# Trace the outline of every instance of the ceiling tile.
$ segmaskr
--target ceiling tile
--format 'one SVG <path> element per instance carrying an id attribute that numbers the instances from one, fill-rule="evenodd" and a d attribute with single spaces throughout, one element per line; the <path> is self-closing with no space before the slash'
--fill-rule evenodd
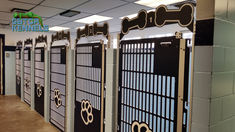
<path id="1" fill-rule="evenodd" d="M 32 4 L 39 4 L 42 0 L 14 0 L 16 1 L 27 3 Z M 13 0 L 11 0 L 13 1 L 15 1 Z"/>
<path id="2" fill-rule="evenodd" d="M 64 23 L 69 22 L 65 20 L 59 20 L 50 18 L 43 21 L 44 26 L 45 25 L 53 26 L 57 26 Z"/>
<path id="3" fill-rule="evenodd" d="M 139 0 L 124 0 L 128 2 L 134 2 Z"/>
<path id="4" fill-rule="evenodd" d="M 95 0 L 91 1 L 81 6 L 79 6 L 73 9 L 75 10 L 84 12 L 93 13 L 93 14 L 97 13 L 110 9 L 115 8 L 124 4 L 125 4 L 127 3 L 119 0 Z"/>
<path id="5" fill-rule="evenodd" d="M 0 24 L 9 24 L 10 22 L 11 21 L 5 20 L 0 19 Z"/>
<path id="6" fill-rule="evenodd" d="M 57 15 L 51 18 L 55 19 L 60 20 L 74 21 L 81 18 L 86 17 L 91 15 L 86 13 L 85 13 L 81 13 L 72 17 L 66 17 L 58 15 Z"/>
<path id="7" fill-rule="evenodd" d="M 124 6 L 121 6 L 121 7 L 110 10 L 103 13 L 98 14 L 101 15 L 105 15 L 103 16 L 113 17 L 117 18 L 125 16 L 132 14 L 137 13 L 142 9 L 144 9 L 149 10 L 153 8 L 148 7 L 135 4 L 131 3 Z"/>
<path id="8" fill-rule="evenodd" d="M 0 12 L 1 19 L 0 17 L 0 19 L 3 20 L 11 21 L 12 17 L 13 19 L 12 13 L 6 13 Z"/>
<path id="9" fill-rule="evenodd" d="M 68 23 L 60 25 L 58 26 L 66 27 L 70 27 L 70 29 L 74 29 L 78 27 L 85 26 L 85 24 L 81 24 L 76 22 L 68 22 Z"/>
<path id="10" fill-rule="evenodd" d="M 31 11 L 36 14 L 42 17 L 50 17 L 58 14 L 59 13 L 63 12 L 65 10 L 60 9 L 52 8 L 42 6 L 38 6 L 32 10 Z"/>
<path id="11" fill-rule="evenodd" d="M 0 11 L 4 11 L 9 12 L 12 10 L 10 9 L 16 8 L 27 9 L 27 10 L 33 7 L 35 5 L 21 3 L 17 2 L 9 1 L 5 1 L 7 0 L 3 1 L 1 0 L 0 9 Z"/>
<path id="12" fill-rule="evenodd" d="M 88 0 L 48 0 L 44 1 L 41 5 L 54 7 L 59 8 L 66 9 L 70 9 L 74 7 L 79 6 L 79 5 L 84 3 L 85 2 L 90 1 Z"/>

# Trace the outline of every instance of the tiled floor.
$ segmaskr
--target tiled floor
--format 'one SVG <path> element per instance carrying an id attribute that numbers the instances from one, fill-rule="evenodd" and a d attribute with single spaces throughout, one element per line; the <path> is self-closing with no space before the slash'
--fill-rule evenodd
<path id="1" fill-rule="evenodd" d="M 30 109 L 31 108 L 19 100 L 21 99 L 20 98 L 16 96 L 2 96 L 1 94 L 0 99 L 0 132 L 58 132 L 58 130 L 48 123 L 44 122 L 44 119 L 36 112 Z"/>

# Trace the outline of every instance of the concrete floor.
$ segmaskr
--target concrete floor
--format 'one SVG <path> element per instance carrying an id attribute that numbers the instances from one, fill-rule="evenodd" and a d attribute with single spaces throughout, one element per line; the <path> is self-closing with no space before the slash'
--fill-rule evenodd
<path id="1" fill-rule="evenodd" d="M 38 113 L 30 109 L 29 106 L 20 101 L 20 98 L 16 96 L 4 96 L 0 95 L 0 132 L 59 132 L 57 129 L 50 124 L 45 122 L 44 121 L 43 117 L 38 114 Z"/>

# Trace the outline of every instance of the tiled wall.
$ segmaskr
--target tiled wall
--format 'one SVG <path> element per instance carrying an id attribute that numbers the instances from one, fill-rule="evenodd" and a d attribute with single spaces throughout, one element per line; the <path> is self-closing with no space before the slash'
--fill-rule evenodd
<path id="1" fill-rule="evenodd" d="M 192 99 L 192 121 L 191 132 L 209 132 L 210 114 L 210 106 L 211 84 L 211 78 L 212 66 L 213 44 L 213 28 L 214 18 L 213 20 L 214 14 L 214 0 L 197 0 L 197 7 L 196 17 L 197 19 L 195 44 L 194 65 L 193 89 L 192 92 L 193 92 Z"/>
<path id="2" fill-rule="evenodd" d="M 210 132 L 235 132 L 235 0 L 215 0 L 215 13 L 214 34 L 213 57 L 212 81 L 211 95 L 210 114 Z"/>

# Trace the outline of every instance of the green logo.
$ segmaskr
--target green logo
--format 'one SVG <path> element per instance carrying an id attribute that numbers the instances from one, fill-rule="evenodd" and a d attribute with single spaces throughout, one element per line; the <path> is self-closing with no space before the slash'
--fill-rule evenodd
<path id="1" fill-rule="evenodd" d="M 13 14 L 12 25 L 12 31 L 22 32 L 26 31 L 27 32 L 35 31 L 36 32 L 48 32 L 49 30 L 49 26 L 47 25 L 43 25 L 43 22 L 41 16 L 38 15 L 31 12 L 26 12 L 28 13 L 15 13 Z"/>

